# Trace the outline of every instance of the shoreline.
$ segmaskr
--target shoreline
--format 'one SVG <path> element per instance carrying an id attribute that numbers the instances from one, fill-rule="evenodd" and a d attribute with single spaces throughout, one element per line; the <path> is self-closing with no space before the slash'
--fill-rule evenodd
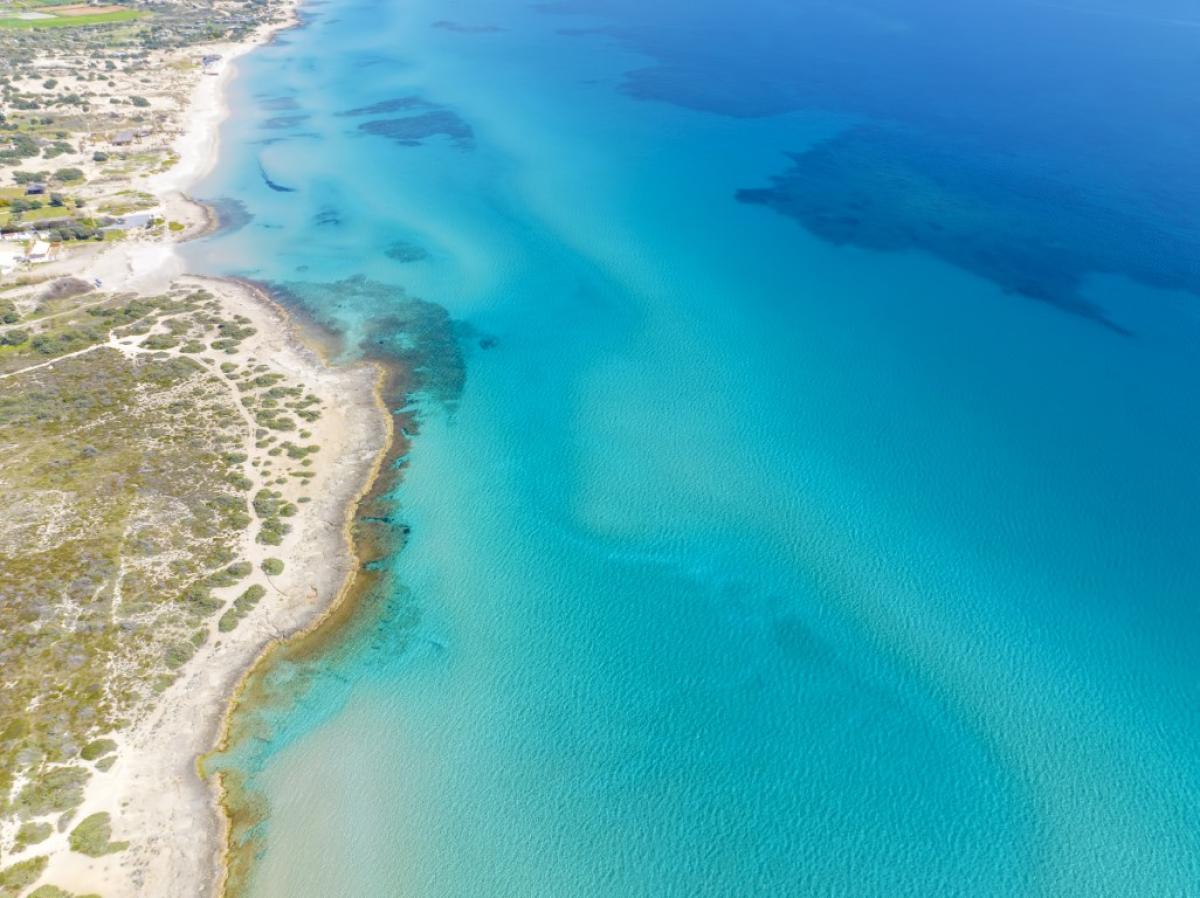
<path id="1" fill-rule="evenodd" d="M 403 473 L 394 463 L 410 450 L 409 430 L 401 425 L 407 417 L 392 413 L 388 402 L 405 392 L 405 368 L 394 360 L 381 356 L 362 358 L 348 367 L 374 369 L 370 396 L 387 433 L 355 495 L 345 502 L 341 536 L 344 555 L 352 563 L 334 597 L 323 605 L 312 618 L 288 632 L 279 634 L 262 644 L 252 661 L 245 665 L 227 697 L 215 739 L 194 759 L 198 782 L 210 789 L 220 822 L 222 849 L 214 898 L 229 898 L 241 894 L 251 871 L 258 840 L 248 835 L 250 830 L 265 819 L 264 807 L 243 790 L 230 770 L 204 770 L 213 757 L 226 753 L 243 734 L 234 733 L 238 714 L 257 704 L 272 705 L 280 698 L 256 678 L 275 663 L 303 662 L 341 637 L 385 575 L 369 563 L 402 549 L 408 533 L 406 526 L 393 529 L 385 507 L 373 508 L 395 485 Z M 340 337 L 274 297 L 268 285 L 238 277 L 214 279 L 235 286 L 280 316 L 293 337 L 324 364 L 336 368 L 330 360 L 340 352 Z"/>
<path id="2" fill-rule="evenodd" d="M 207 796 L 220 852 L 201 893 L 217 898 L 226 898 L 235 880 L 239 850 L 234 841 L 236 818 L 225 773 L 204 773 L 205 760 L 228 749 L 234 719 L 256 674 L 266 667 L 276 652 L 306 641 L 332 621 L 351 613 L 366 588 L 362 542 L 354 531 L 360 508 L 391 486 L 383 471 L 397 451 L 396 429 L 385 400 L 389 383 L 399 379 L 399 372 L 381 360 L 364 360 L 342 370 L 369 369 L 373 372 L 368 395 L 383 433 L 367 469 L 357 478 L 352 492 L 335 503 L 342 509 L 339 558 L 342 568 L 334 595 L 319 605 L 311 618 L 258 644 L 249 662 L 231 671 L 235 676 L 231 688 L 225 690 L 216 722 L 205 751 L 191 758 L 196 784 Z M 274 40 L 278 34 L 303 25 L 299 15 L 300 0 L 293 0 L 287 21 L 267 30 L 260 40 L 242 45 L 227 61 L 212 91 L 213 102 L 200 135 L 191 136 L 207 146 L 202 160 L 175 192 L 179 200 L 196 211 L 198 222 L 189 221 L 179 242 L 203 238 L 218 229 L 221 223 L 215 210 L 186 192 L 219 164 L 219 127 L 232 113 L 228 100 L 228 87 L 236 75 L 235 60 Z M 203 279 L 227 284 L 279 318 L 281 329 L 293 343 L 312 354 L 315 364 L 335 371 L 332 361 L 335 337 L 273 297 L 266 285 L 235 277 Z M 181 162 L 187 157 L 181 149 Z"/>
<path id="3" fill-rule="evenodd" d="M 321 401 L 322 415 L 312 426 L 314 442 L 322 447 L 312 471 L 311 502 L 301 505 L 281 546 L 258 544 L 251 529 L 243 532 L 239 554 L 257 571 L 269 556 L 283 560 L 283 571 L 266 576 L 267 596 L 230 632 L 216 633 L 179 672 L 179 678 L 128 727 L 114 734 L 120 748 L 113 769 L 90 781 L 80 815 L 116 809 L 113 836 L 131 844 L 124 852 L 93 858 L 62 850 L 51 855 L 46 877 L 77 894 L 101 891 L 105 898 L 189 894 L 213 896 L 223 893 L 232 825 L 219 780 L 200 776 L 200 761 L 220 745 L 244 682 L 276 646 L 326 620 L 355 584 L 360 565 L 353 529 L 360 503 L 375 485 L 392 443 L 393 427 L 380 391 L 388 372 L 373 361 L 331 367 L 322 358 L 320 349 L 303 340 L 291 314 L 263 291 L 228 279 L 184 275 L 174 283 L 207 290 L 230 312 L 247 317 L 255 332 L 232 359 L 243 364 L 265 364 Z M 254 449 L 253 429 L 246 429 L 248 458 L 264 460 L 266 449 Z"/>
<path id="4" fill-rule="evenodd" d="M 279 34 L 302 25 L 299 10 L 302 0 L 290 0 L 284 20 L 261 27 L 255 34 L 243 41 L 214 43 L 204 46 L 222 57 L 221 68 L 214 77 L 199 74 L 180 113 L 187 124 L 171 145 L 179 160 L 168 170 L 149 176 L 139 186 L 159 200 L 165 218 L 181 222 L 184 227 L 175 239 L 164 243 L 119 243 L 107 247 L 75 272 L 86 280 L 95 280 L 129 289 L 151 292 L 159 291 L 176 278 L 188 273 L 178 244 L 208 236 L 220 226 L 215 209 L 193 198 L 189 192 L 218 165 L 221 125 L 232 115 L 227 88 L 237 76 L 237 62 L 257 48 L 271 43 Z"/>
<path id="5" fill-rule="evenodd" d="M 239 671 L 231 689 L 227 691 L 215 729 L 215 737 L 207 741 L 209 749 L 193 758 L 197 782 L 209 796 L 217 825 L 221 856 L 207 892 L 213 896 L 227 896 L 237 848 L 232 843 L 235 826 L 234 814 L 229 805 L 228 790 L 221 772 L 206 774 L 203 770 L 206 760 L 228 749 L 233 719 L 253 678 L 269 661 L 275 652 L 307 638 L 340 614 L 344 607 L 353 605 L 350 599 L 362 578 L 363 556 L 353 530 L 359 510 L 385 478 L 381 476 L 396 443 L 394 423 L 384 401 L 385 383 L 393 375 L 381 362 L 365 361 L 339 370 L 371 370 L 373 375 L 368 393 L 383 429 L 383 436 L 366 471 L 359 477 L 354 492 L 336 503 L 343 511 L 340 533 L 341 553 L 344 568 L 334 595 L 317 608 L 314 616 L 287 632 L 277 633 L 258 646 L 252 659 Z M 334 371 L 321 346 L 303 337 L 294 313 L 273 298 L 264 287 L 234 278 L 204 278 L 231 285 L 277 315 L 289 337 L 314 356 L 316 363 Z"/>
<path id="6" fill-rule="evenodd" d="M 214 725 L 203 728 L 214 735 L 206 740 L 207 750 L 190 758 L 196 785 L 206 794 L 212 818 L 211 825 L 219 845 L 219 856 L 200 892 L 214 897 L 230 895 L 238 849 L 233 843 L 236 820 L 223 773 L 204 774 L 205 760 L 228 748 L 233 720 L 256 673 L 265 667 L 276 652 L 310 637 L 355 602 L 351 601 L 363 571 L 363 555 L 354 531 L 359 509 L 378 490 L 386 462 L 394 456 L 395 426 L 384 399 L 387 383 L 399 375 L 379 360 L 359 362 L 340 370 L 371 369 L 371 383 L 367 394 L 383 432 L 366 470 L 350 482 L 353 490 L 333 503 L 342 509 L 338 557 L 337 585 L 331 598 L 316 604 L 315 614 L 284 632 L 277 632 L 256 647 L 248 663 L 232 669 L 233 683 L 223 694 Z M 302 25 L 299 13 L 300 0 L 293 0 L 287 21 L 268 29 L 258 40 L 244 43 L 229 55 L 209 94 L 210 101 L 198 132 L 180 137 L 180 164 L 189 157 L 187 144 L 198 145 L 206 151 L 196 155 L 197 164 L 180 178 L 173 196 L 195 212 L 178 242 L 203 238 L 220 228 L 219 216 L 212 207 L 195 199 L 187 192 L 219 163 L 219 135 L 221 124 L 232 114 L 227 89 L 236 76 L 236 61 L 261 46 L 271 43 L 279 33 Z M 319 331 L 319 327 L 273 297 L 267 286 L 237 277 L 202 279 L 228 285 L 278 318 L 281 330 L 294 345 L 312 355 L 314 364 L 333 371 L 331 344 L 337 337 Z M 193 109 L 197 104 L 196 94 L 204 91 L 207 82 L 201 81 L 191 99 Z"/>
<path id="7" fill-rule="evenodd" d="M 268 596 L 236 629 L 202 646 L 177 679 L 144 713 L 116 735 L 121 751 L 111 771 L 90 783 L 80 813 L 114 810 L 114 837 L 131 842 L 126 851 L 97 858 L 57 849 L 50 855 L 45 878 L 77 893 L 103 892 L 105 898 L 227 894 L 235 858 L 235 819 L 221 774 L 203 775 L 204 760 L 228 744 L 232 720 L 253 677 L 279 648 L 302 641 L 356 604 L 352 599 L 370 577 L 362 578 L 365 538 L 355 527 L 361 509 L 389 485 L 386 468 L 400 441 L 384 396 L 404 376 L 399 367 L 379 358 L 334 365 L 331 337 L 274 298 L 265 286 L 242 280 L 188 274 L 179 244 L 211 233 L 220 225 L 215 211 L 188 193 L 219 162 L 220 125 L 232 114 L 228 92 L 239 59 L 301 23 L 298 0 L 293 0 L 282 20 L 263 26 L 244 41 L 206 45 L 223 58 L 217 77 L 198 76 L 179 111 L 184 128 L 173 143 L 178 163 L 136 184 L 159 200 L 167 218 L 185 224 L 173 241 L 116 243 L 73 264 L 55 264 L 64 274 L 103 281 L 106 290 L 154 293 L 177 283 L 209 290 L 229 312 L 250 319 L 257 333 L 247 340 L 236 361 L 267 362 L 320 398 L 323 414 L 314 427 L 321 450 L 315 463 L 311 501 L 292 519 L 293 531 L 278 548 L 257 545 L 247 530 L 242 551 L 254 562 L 271 553 L 286 562 L 282 574 L 268 577 Z M 255 456 L 252 422 L 248 420 L 249 455 Z"/>
<path id="8" fill-rule="evenodd" d="M 220 769 L 207 774 L 203 768 L 211 758 L 228 751 L 234 739 L 235 716 L 254 700 L 251 694 L 257 675 L 269 668 L 278 653 L 313 651 L 308 642 L 325 636 L 336 638 L 346 621 L 352 618 L 379 578 L 366 567 L 370 559 L 381 553 L 366 551 L 366 547 L 377 543 L 356 530 L 364 508 L 390 489 L 395 480 L 388 475 L 389 463 L 396 458 L 407 441 L 396 437 L 396 427 L 384 400 L 388 381 L 398 374 L 380 361 L 361 362 L 376 369 L 371 396 L 386 426 L 386 436 L 356 494 L 344 506 L 346 512 L 341 533 L 345 555 L 352 563 L 334 597 L 310 620 L 298 628 L 274 637 L 261 646 L 255 657 L 241 672 L 225 703 L 216 737 L 208 751 L 194 759 L 199 782 L 209 785 L 220 820 L 222 849 L 214 898 L 227 898 L 241 891 L 233 883 L 244 883 L 255 845 L 253 840 L 239 841 L 238 837 L 263 818 L 255 813 L 247 822 L 235 809 L 237 786 L 230 782 L 230 773 Z M 264 294 L 266 301 L 286 312 L 277 302 Z"/>

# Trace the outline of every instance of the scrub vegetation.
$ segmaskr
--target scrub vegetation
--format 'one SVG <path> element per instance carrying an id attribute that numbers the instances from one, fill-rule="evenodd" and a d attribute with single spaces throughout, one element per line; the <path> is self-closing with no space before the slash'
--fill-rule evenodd
<path id="1" fill-rule="evenodd" d="M 127 238 L 171 240 L 179 236 L 187 226 L 168 217 L 155 199 L 136 189 L 141 177 L 170 169 L 178 160 L 171 143 L 178 130 L 178 113 L 206 60 L 204 44 L 218 40 L 241 40 L 262 23 L 281 19 L 284 0 L 196 0 L 188 3 L 123 0 L 98 5 L 62 0 L 18 0 L 0 3 L 0 234 L 59 243 L 66 249 Z M 125 221 L 124 215 L 146 213 Z"/>
<path id="2" fill-rule="evenodd" d="M 296 435 L 320 414 L 319 404 L 244 350 L 255 328 L 204 290 L 177 286 L 153 296 L 106 291 L 101 280 L 46 275 L 80 271 L 113 241 L 177 241 L 204 224 L 194 209 L 147 192 L 146 178 L 176 165 L 175 142 L 202 72 L 217 73 L 223 64 L 208 43 L 243 40 L 260 26 L 291 14 L 287 0 L 98 0 L 98 4 L 50 0 L 0 2 L 0 475 L 0 898 L 81 898 L 54 882 L 59 855 L 67 850 L 95 858 L 125 849 L 120 806 L 97 807 L 131 736 L 203 648 L 223 638 L 225 614 L 241 622 L 267 592 L 252 498 L 261 490 L 283 490 L 292 501 L 311 479 L 311 451 Z M 288 530 L 279 511 L 265 524 L 285 542 Z"/>
<path id="3" fill-rule="evenodd" d="M 118 819 L 102 812 L 75 819 L 90 781 L 104 775 L 121 754 L 121 733 L 147 713 L 201 646 L 235 628 L 266 594 L 266 577 L 283 571 L 281 560 L 246 554 L 264 527 L 286 536 L 285 520 L 296 508 L 275 484 L 308 482 L 306 462 L 316 446 L 290 452 L 259 426 L 252 409 L 266 405 L 277 414 L 320 413 L 317 404 L 241 350 L 253 330 L 206 291 L 179 287 L 153 297 L 105 294 L 65 279 L 22 285 L 3 293 L 11 322 L 0 328 L 0 479 L 6 506 L 0 528 L 0 857 L 11 863 L 0 871 L 0 897 L 25 894 L 46 864 L 37 847 L 55 838 L 88 857 L 124 850 Z"/>
<path id="4" fill-rule="evenodd" d="M 72 850 L 91 857 L 97 857 L 125 850 L 128 846 L 128 842 L 112 842 L 111 837 L 111 820 L 108 812 L 99 812 L 89 816 L 82 821 L 71 831 L 69 843 Z"/>

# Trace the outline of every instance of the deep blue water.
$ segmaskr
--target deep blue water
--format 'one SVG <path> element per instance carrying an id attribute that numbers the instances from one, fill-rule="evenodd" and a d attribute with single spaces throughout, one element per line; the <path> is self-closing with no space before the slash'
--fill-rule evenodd
<path id="1" fill-rule="evenodd" d="M 389 588 L 321 659 L 274 670 L 279 702 L 256 712 L 261 734 L 230 755 L 270 807 L 250 895 L 267 896 L 1117 896 L 1200 896 L 1200 501 L 1197 345 L 1200 337 L 1200 12 L 1192 2 L 702 2 L 413 0 L 395 5 L 336 0 L 305 6 L 306 25 L 241 62 L 219 168 L 198 193 L 225 201 L 232 227 L 190 249 L 196 269 L 264 279 L 346 336 L 347 354 L 389 352 L 421 367 L 420 429 L 392 504 L 412 538 L 388 563 Z"/>

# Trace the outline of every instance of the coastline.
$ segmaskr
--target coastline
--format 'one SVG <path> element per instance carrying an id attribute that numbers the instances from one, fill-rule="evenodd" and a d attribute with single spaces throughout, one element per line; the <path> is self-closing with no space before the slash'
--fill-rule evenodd
<path id="1" fill-rule="evenodd" d="M 244 305 L 256 306 L 272 315 L 291 348 L 303 356 L 311 367 L 347 375 L 370 371 L 369 383 L 361 383 L 356 394 L 369 400 L 370 408 L 362 410 L 361 431 L 376 436 L 361 450 L 358 465 L 337 486 L 342 487 L 327 502 L 330 512 L 340 511 L 341 525 L 326 541 L 331 552 L 325 553 L 314 547 L 306 553 L 310 558 L 337 558 L 336 564 L 326 564 L 323 589 L 310 583 L 306 604 L 287 626 L 274 628 L 263 638 L 259 631 L 249 657 L 220 671 L 227 681 L 216 692 L 217 705 L 211 709 L 200 730 L 212 735 L 204 739 L 205 750 L 189 754 L 193 785 L 202 794 L 209 814 L 209 831 L 218 849 L 200 852 L 207 859 L 206 870 L 200 870 L 194 880 L 200 895 L 228 895 L 236 850 L 233 844 L 234 818 L 227 796 L 227 785 L 220 773 L 205 776 L 204 759 L 227 746 L 233 717 L 244 697 L 246 687 L 277 649 L 306 638 L 352 604 L 349 599 L 359 578 L 362 556 L 353 529 L 358 508 L 371 496 L 392 451 L 395 427 L 384 401 L 385 385 L 394 374 L 379 362 L 364 362 L 342 369 L 332 368 L 327 344 L 315 338 L 313 330 L 272 297 L 264 286 L 234 278 L 203 278 L 208 283 L 222 283 L 246 300 Z M 301 0 L 293 0 L 287 20 L 266 29 L 255 40 L 221 47 L 226 62 L 216 79 L 201 79 L 191 98 L 188 113 L 194 123 L 176 143 L 181 162 L 150 189 L 177 210 L 173 216 L 187 226 L 179 241 L 202 238 L 220 225 L 213 209 L 189 196 L 188 190 L 214 168 L 219 161 L 219 127 L 231 114 L 227 88 L 236 75 L 236 60 L 270 41 L 280 32 L 300 26 L 298 8 Z M 195 668 L 205 667 L 204 659 L 196 659 Z M 361 452 L 371 456 L 363 468 Z"/>
<path id="2" fill-rule="evenodd" d="M 125 852 L 94 859 L 66 851 L 53 855 L 46 876 L 63 887 L 85 893 L 102 884 L 105 898 L 150 894 L 217 894 L 223 880 L 223 852 L 228 840 L 228 823 L 217 782 L 198 777 L 197 760 L 209 751 L 225 729 L 225 720 L 243 679 L 273 645 L 321 619 L 353 582 L 358 563 L 349 535 L 359 499 L 369 488 L 390 442 L 391 426 L 376 388 L 384 376 L 380 366 L 364 364 L 334 368 L 326 365 L 316 350 L 301 341 L 287 313 L 265 295 L 232 281 L 188 276 L 182 282 L 209 290 L 231 309 L 250 318 L 258 333 L 247 341 L 246 357 L 269 361 L 273 370 L 284 371 L 321 399 L 326 412 L 314 427 L 323 448 L 312 486 L 313 501 L 292 519 L 293 529 L 280 547 L 256 546 L 248 533 L 242 552 L 257 568 L 267 554 L 285 560 L 284 573 L 269 578 L 268 597 L 234 630 L 203 646 L 147 715 L 122 734 L 118 763 L 90 789 L 80 813 L 117 806 L 122 810 L 113 827 L 117 836 L 132 844 Z"/>
<path id="3" fill-rule="evenodd" d="M 280 33 L 300 25 L 299 10 L 301 0 L 289 0 L 288 12 L 283 20 L 263 26 L 247 40 L 206 45 L 207 49 L 222 56 L 221 68 L 214 76 L 199 75 L 179 113 L 186 125 L 171 145 L 179 160 L 165 171 L 151 175 L 140 186 L 160 201 L 165 218 L 184 225 L 174 241 L 162 242 L 126 242 L 110 245 L 71 273 L 88 280 L 99 280 L 106 285 L 147 292 L 161 291 L 174 279 L 186 273 L 184 260 L 176 248 L 179 243 L 205 236 L 218 226 L 217 217 L 212 209 L 192 198 L 188 192 L 214 168 L 219 160 L 220 126 L 232 113 L 228 100 L 228 85 L 237 76 L 237 61 L 260 46 L 266 45 Z"/>
<path id="4" fill-rule="evenodd" d="M 270 694 L 255 695 L 258 675 L 279 659 L 279 654 L 303 657 L 319 652 L 325 638 L 336 639 L 378 582 L 380 574 L 368 566 L 371 560 L 398 548 L 375 536 L 379 531 L 369 526 L 369 506 L 393 487 L 396 475 L 392 462 L 407 449 L 407 438 L 397 435 L 397 429 L 383 397 L 390 395 L 389 384 L 397 378 L 398 370 L 382 362 L 363 362 L 373 367 L 376 374 L 370 394 L 386 427 L 386 438 L 376 453 L 367 474 L 359 480 L 358 493 L 344 502 L 345 515 L 340 533 L 344 557 L 352 562 L 333 598 L 316 609 L 314 616 L 289 632 L 280 633 L 261 645 L 253 660 L 244 667 L 227 696 L 216 737 L 209 750 L 195 759 L 197 775 L 210 789 L 221 827 L 221 852 L 214 898 L 230 898 L 241 893 L 239 886 L 246 883 L 257 844 L 247 833 L 265 818 L 261 808 L 255 806 L 227 770 L 204 771 L 209 758 L 227 752 L 234 740 L 235 716 L 249 705 L 270 703 Z M 258 288 L 247 286 L 286 315 L 287 311 Z"/>
<path id="5" fill-rule="evenodd" d="M 217 77 L 199 76 L 180 115 L 186 126 L 173 145 L 180 159 L 170 169 L 143 181 L 141 186 L 160 200 L 170 219 L 185 224 L 175 241 L 118 243 L 63 272 L 104 281 L 106 289 L 156 292 L 176 283 L 210 291 L 229 313 L 250 319 L 256 332 L 233 358 L 237 362 L 266 363 L 319 398 L 324 412 L 313 428 L 321 450 L 313 466 L 312 501 L 301 506 L 282 545 L 269 551 L 286 562 L 283 573 L 269 578 L 268 597 L 234 630 L 206 643 L 143 717 L 119 734 L 120 754 L 111 771 L 89 784 L 80 813 L 121 809 L 114 821 L 114 836 L 131 844 L 126 851 L 94 858 L 63 850 L 51 853 L 45 876 L 63 888 L 83 893 L 102 891 L 105 897 L 225 894 L 227 886 L 233 825 L 220 776 L 200 776 L 203 758 L 227 741 L 231 717 L 252 675 L 278 646 L 313 632 L 350 603 L 362 557 L 354 527 L 356 512 L 375 492 L 394 446 L 394 427 L 383 396 L 389 382 L 400 375 L 378 360 L 333 366 L 321 341 L 261 287 L 244 281 L 187 275 L 177 243 L 207 234 L 216 223 L 212 210 L 188 196 L 188 190 L 217 164 L 220 125 L 230 114 L 227 93 L 238 59 L 299 22 L 296 2 L 282 21 L 263 26 L 249 40 L 208 46 L 223 57 Z M 269 550 L 246 532 L 243 549 L 256 568 Z"/>
<path id="6" fill-rule="evenodd" d="M 223 896 L 229 895 L 239 849 L 234 844 L 235 818 L 224 773 L 204 774 L 205 758 L 228 748 L 234 714 L 245 699 L 248 686 L 278 650 L 303 642 L 334 620 L 352 612 L 355 596 L 366 590 L 363 563 L 366 554 L 354 530 L 358 510 L 387 486 L 382 475 L 386 462 L 396 454 L 395 426 L 383 397 L 399 374 L 381 361 L 364 361 L 342 371 L 371 371 L 370 385 L 363 393 L 369 400 L 375 421 L 364 420 L 364 426 L 378 428 L 367 469 L 352 472 L 330 505 L 342 514 L 333 554 L 339 562 L 329 567 L 330 596 L 314 595 L 305 613 L 288 628 L 277 630 L 255 646 L 251 658 L 226 670 L 233 682 L 221 691 L 215 721 L 206 720 L 203 731 L 216 734 L 206 740 L 207 750 L 191 755 L 195 786 L 203 792 L 210 812 L 210 828 L 219 846 L 217 854 L 209 854 L 208 876 L 195 879 L 202 895 Z M 288 19 L 266 30 L 257 40 L 236 45 L 216 80 L 201 80 L 191 99 L 191 108 L 202 111 L 198 125 L 180 138 L 180 173 L 176 179 L 166 178 L 156 193 L 194 211 L 192 216 L 175 215 L 187 224 L 180 242 L 204 237 L 220 225 L 214 209 L 192 198 L 187 191 L 218 164 L 220 126 L 229 116 L 228 87 L 236 74 L 236 60 L 272 40 L 279 33 L 301 25 L 298 11 L 301 0 L 293 0 Z M 332 372 L 330 345 L 311 322 L 303 321 L 271 296 L 266 287 L 238 278 L 206 279 L 227 284 L 250 303 L 272 312 L 293 347 L 308 355 L 311 364 Z M 189 158 L 196 161 L 189 169 L 182 168 Z M 328 558 L 319 551 L 309 555 Z"/>

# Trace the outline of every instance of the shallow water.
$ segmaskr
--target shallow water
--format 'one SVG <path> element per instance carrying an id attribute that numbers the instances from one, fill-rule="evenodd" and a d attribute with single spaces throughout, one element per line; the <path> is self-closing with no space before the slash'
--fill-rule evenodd
<path id="1" fill-rule="evenodd" d="M 190 249 L 195 268 L 268 280 L 347 337 L 347 353 L 389 351 L 420 362 L 418 297 L 453 316 L 467 379 L 425 371 L 417 436 L 392 503 L 413 534 L 389 564 L 390 586 L 320 658 L 271 671 L 277 702 L 245 713 L 260 729 L 227 757 L 268 804 L 250 896 L 1200 895 L 1200 765 L 1196 697 L 1200 421 L 1195 413 L 1198 282 L 1193 28 L 1185 6 L 1034 4 L 825 4 L 584 2 L 554 5 L 416 0 L 392 6 L 338 0 L 305 6 L 307 25 L 242 62 L 218 168 L 199 193 L 239 199 L 250 219 Z"/>

